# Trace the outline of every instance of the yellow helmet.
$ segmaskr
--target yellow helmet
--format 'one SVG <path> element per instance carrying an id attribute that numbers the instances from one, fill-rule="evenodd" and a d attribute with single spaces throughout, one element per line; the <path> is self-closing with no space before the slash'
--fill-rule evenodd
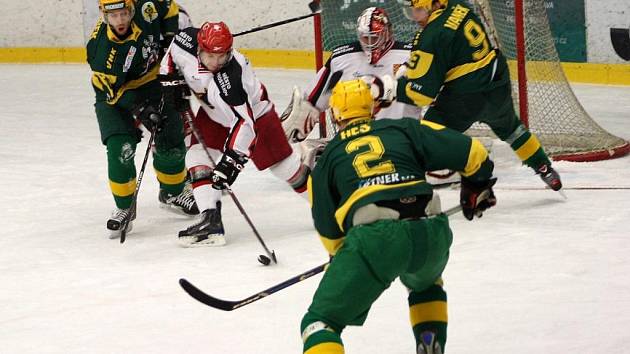
<path id="1" fill-rule="evenodd" d="M 338 82 L 333 89 L 329 102 L 332 110 L 334 118 L 337 123 L 359 119 L 369 119 L 373 117 L 374 101 L 370 88 L 366 82 L 360 79 Z"/>
<path id="2" fill-rule="evenodd" d="M 99 9 L 104 13 L 115 10 L 126 8 L 133 12 L 134 10 L 134 6 L 135 0 L 99 0 Z"/>
<path id="3" fill-rule="evenodd" d="M 404 6 L 406 7 L 423 8 L 431 9 L 434 2 L 438 2 L 441 6 L 447 5 L 448 1 L 449 0 L 404 0 Z"/>

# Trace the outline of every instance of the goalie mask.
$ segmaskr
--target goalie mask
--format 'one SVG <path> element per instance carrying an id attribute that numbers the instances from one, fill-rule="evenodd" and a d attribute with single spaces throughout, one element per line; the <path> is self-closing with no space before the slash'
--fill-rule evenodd
<path id="1" fill-rule="evenodd" d="M 333 89 L 329 102 L 335 120 L 338 125 L 344 124 L 356 120 L 364 120 L 373 118 L 374 108 L 374 100 L 372 96 L 370 88 L 364 80 L 358 79 L 339 82 Z"/>
<path id="2" fill-rule="evenodd" d="M 233 37 L 227 25 L 223 22 L 213 23 L 215 22 L 205 22 L 199 30 L 197 37 L 199 52 L 199 57 L 202 62 L 210 71 L 215 72 L 217 71 L 231 59 L 232 55 Z"/>
<path id="3" fill-rule="evenodd" d="M 370 59 L 371 64 L 377 63 L 380 58 L 387 53 L 394 43 L 392 26 L 389 17 L 384 9 L 375 7 L 369 7 L 362 12 L 357 21 L 357 33 L 358 39 L 363 50 Z"/>

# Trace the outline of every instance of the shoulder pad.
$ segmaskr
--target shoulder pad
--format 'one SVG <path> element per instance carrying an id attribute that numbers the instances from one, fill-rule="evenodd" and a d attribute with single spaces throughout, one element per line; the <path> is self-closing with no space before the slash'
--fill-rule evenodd
<path id="1" fill-rule="evenodd" d="M 243 70 L 241 66 L 235 58 L 233 57 L 227 65 L 214 75 L 213 79 L 219 90 L 221 98 L 227 103 L 232 106 L 239 106 L 247 102 L 247 94 L 243 88 L 242 77 Z"/>
<path id="2" fill-rule="evenodd" d="M 197 54 L 197 49 L 198 45 L 197 40 L 197 34 L 199 30 L 198 28 L 188 27 L 177 34 L 174 38 L 174 43 L 179 47 L 183 49 L 189 53 L 196 56 Z"/>
<path id="3" fill-rule="evenodd" d="M 331 57 L 337 57 L 345 54 L 358 52 L 362 52 L 362 49 L 358 41 L 357 42 L 353 42 L 342 45 L 337 47 L 333 49 Z"/>

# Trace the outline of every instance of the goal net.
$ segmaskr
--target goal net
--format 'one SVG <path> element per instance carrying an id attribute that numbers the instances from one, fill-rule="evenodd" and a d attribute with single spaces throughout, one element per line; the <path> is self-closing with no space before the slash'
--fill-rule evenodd
<path id="1" fill-rule="evenodd" d="M 520 117 L 538 137 L 548 154 L 556 160 L 583 161 L 591 161 L 607 159 L 625 155 L 630 151 L 630 143 L 607 132 L 592 119 L 580 104 L 572 90 L 562 70 L 550 28 L 544 0 L 525 0 L 523 5 L 524 9 L 524 44 L 522 48 L 525 61 L 517 61 L 517 32 L 515 24 L 515 3 L 522 0 L 507 1 L 503 0 L 475 0 L 470 2 L 485 23 L 493 44 L 499 48 L 508 59 L 513 85 L 513 98 L 516 112 L 520 112 L 520 104 L 525 104 L 527 114 Z M 410 42 L 419 27 L 402 14 L 402 0 L 321 0 L 322 9 L 321 20 L 321 33 L 316 33 L 315 41 L 321 41 L 324 51 L 329 51 L 339 45 L 356 40 L 356 19 L 366 7 L 375 6 L 384 8 L 389 14 L 393 24 L 396 40 Z M 519 101 L 519 82 L 517 71 L 519 64 L 525 68 L 526 80 L 520 81 L 527 93 Z M 486 136 L 492 134 L 488 128 L 480 124 L 475 124 L 468 132 L 476 136 Z"/>

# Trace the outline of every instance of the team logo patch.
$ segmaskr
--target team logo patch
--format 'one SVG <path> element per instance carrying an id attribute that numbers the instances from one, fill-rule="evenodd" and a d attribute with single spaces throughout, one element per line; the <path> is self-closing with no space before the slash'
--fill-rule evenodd
<path id="1" fill-rule="evenodd" d="M 154 2 L 148 2 L 142 5 L 141 12 L 143 17 L 145 21 L 150 23 L 157 19 L 158 15 L 157 9 L 153 3 Z"/>

